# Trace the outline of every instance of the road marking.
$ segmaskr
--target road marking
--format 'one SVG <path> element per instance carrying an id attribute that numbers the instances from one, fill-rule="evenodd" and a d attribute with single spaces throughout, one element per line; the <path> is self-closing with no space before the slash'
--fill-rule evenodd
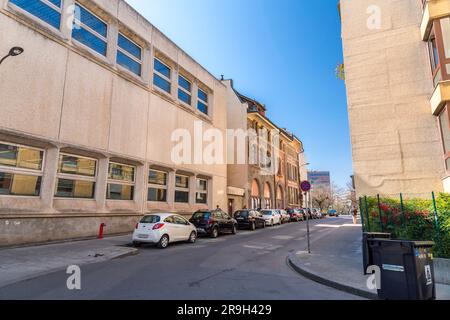
<path id="1" fill-rule="evenodd" d="M 272 239 L 281 240 L 289 240 L 295 238 L 291 236 L 286 236 L 278 235 L 280 236 L 276 236 L 272 237 Z"/>
<path id="2" fill-rule="evenodd" d="M 346 227 L 362 227 L 362 224 L 344 224 L 341 226 Z"/>
<path id="3" fill-rule="evenodd" d="M 316 227 L 331 228 L 339 228 L 342 226 L 340 225 L 334 225 L 322 224 L 318 224 L 314 226 Z"/>
<path id="4" fill-rule="evenodd" d="M 244 245 L 245 248 L 256 249 L 261 250 L 265 249 L 265 247 L 257 246 L 248 245 Z"/>
<path id="5" fill-rule="evenodd" d="M 306 239 L 306 237 L 301 237 L 294 240 L 298 241 L 302 241 Z"/>
<path id="6" fill-rule="evenodd" d="M 271 251 L 276 250 L 284 247 L 280 245 L 276 246 L 271 246 L 266 248 L 266 250 L 267 250 Z"/>

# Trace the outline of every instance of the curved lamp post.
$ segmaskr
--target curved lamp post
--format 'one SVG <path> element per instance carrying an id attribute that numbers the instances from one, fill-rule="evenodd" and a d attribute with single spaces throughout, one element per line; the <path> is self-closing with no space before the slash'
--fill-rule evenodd
<path id="1" fill-rule="evenodd" d="M 24 51 L 24 49 L 20 47 L 14 47 L 12 48 L 11 48 L 8 54 L 0 60 L 0 65 L 1 65 L 3 61 L 7 59 L 8 57 L 12 57 L 17 56 L 23 53 Z"/>

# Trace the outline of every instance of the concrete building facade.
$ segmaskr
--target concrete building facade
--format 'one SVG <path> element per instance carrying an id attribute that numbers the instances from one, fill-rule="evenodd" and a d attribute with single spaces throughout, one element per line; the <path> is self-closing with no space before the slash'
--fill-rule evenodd
<path id="1" fill-rule="evenodd" d="M 340 0 L 345 71 L 353 158 L 354 180 L 358 196 L 379 194 L 388 196 L 403 193 L 408 197 L 430 197 L 431 192 L 450 191 L 449 175 L 450 155 L 447 149 L 449 138 L 449 116 L 447 109 L 450 96 L 449 76 L 450 66 L 450 0 L 401 0 L 397 1 L 383 0 Z"/>
<path id="2" fill-rule="evenodd" d="M 173 163 L 173 132 L 182 128 L 194 138 L 198 130 L 216 129 L 225 134 L 227 123 L 227 88 L 122 0 L 46 0 L 40 1 L 0 0 L 0 52 L 6 53 L 14 46 L 24 47 L 25 51 L 20 57 L 7 59 L 1 66 L 0 100 L 0 246 L 95 236 L 101 223 L 106 223 L 106 233 L 129 232 L 143 214 L 163 210 L 188 215 L 198 209 L 227 205 L 227 164 Z"/>

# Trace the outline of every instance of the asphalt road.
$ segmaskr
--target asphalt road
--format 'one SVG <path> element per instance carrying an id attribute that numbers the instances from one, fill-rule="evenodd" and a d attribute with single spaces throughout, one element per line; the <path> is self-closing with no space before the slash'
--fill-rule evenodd
<path id="1" fill-rule="evenodd" d="M 258 230 L 254 232 L 241 230 L 237 235 L 224 235 L 217 239 L 200 238 L 195 245 L 183 243 L 172 245 L 164 251 L 150 246 L 145 246 L 139 249 L 139 254 L 105 262 L 82 266 L 82 290 L 69 291 L 66 285 L 68 275 L 63 271 L 50 274 L 34 279 L 14 284 L 0 289 L 0 299 L 173 299 L 192 300 L 215 299 L 236 300 L 240 299 L 253 300 L 294 300 L 311 299 L 316 300 L 339 299 L 360 299 L 355 296 L 323 286 L 299 275 L 287 265 L 286 258 L 289 252 L 306 250 L 306 222 L 299 222 Z M 311 221 L 312 249 L 319 251 L 321 245 L 327 245 L 324 239 L 331 233 L 346 228 L 325 228 L 315 225 L 326 224 L 339 224 L 350 223 L 347 218 L 330 218 Z"/>

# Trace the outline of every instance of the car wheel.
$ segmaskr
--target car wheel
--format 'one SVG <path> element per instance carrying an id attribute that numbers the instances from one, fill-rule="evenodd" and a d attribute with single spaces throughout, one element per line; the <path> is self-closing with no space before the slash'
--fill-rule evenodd
<path id="1" fill-rule="evenodd" d="M 137 241 L 133 242 L 133 246 L 136 247 L 140 247 L 141 245 L 141 243 L 139 242 L 135 242 Z"/>
<path id="2" fill-rule="evenodd" d="M 217 238 L 219 234 L 219 230 L 218 227 L 214 227 L 211 232 L 211 238 Z"/>
<path id="3" fill-rule="evenodd" d="M 250 229 L 251 231 L 255 231 L 256 227 L 256 225 L 254 221 L 253 223 L 251 223 Z"/>
<path id="4" fill-rule="evenodd" d="M 169 237 L 167 235 L 163 235 L 157 245 L 159 247 L 157 248 L 163 249 L 167 248 L 169 244 Z"/>
<path id="5" fill-rule="evenodd" d="M 197 235 L 195 231 L 192 231 L 191 233 L 188 241 L 190 242 L 188 243 L 192 243 L 192 244 L 196 242 L 197 238 Z"/>

